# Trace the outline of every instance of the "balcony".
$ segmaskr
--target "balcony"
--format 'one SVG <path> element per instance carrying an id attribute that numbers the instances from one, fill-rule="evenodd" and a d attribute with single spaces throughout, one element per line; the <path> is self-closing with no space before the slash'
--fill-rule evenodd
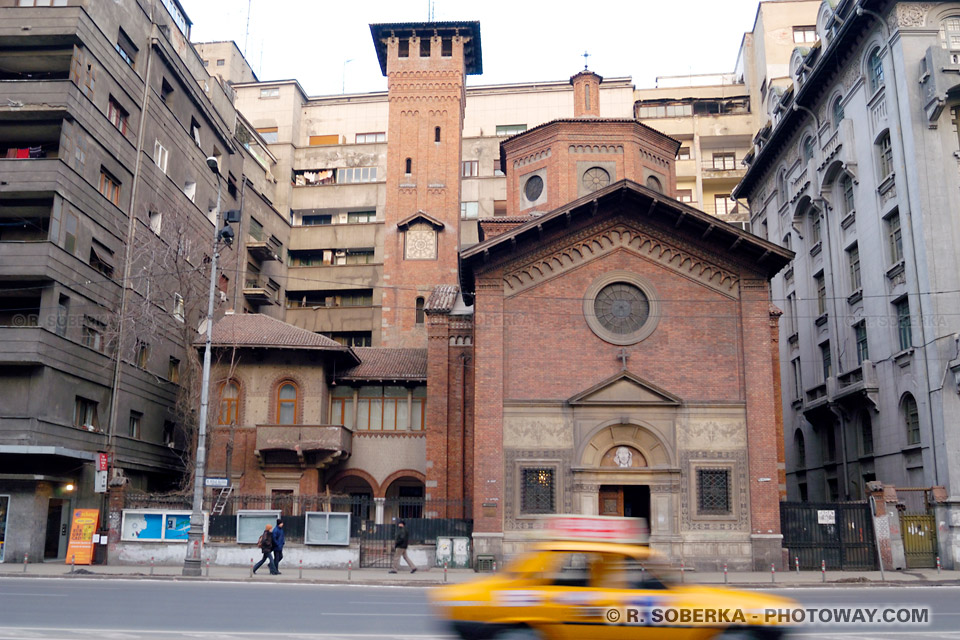
<path id="1" fill-rule="evenodd" d="M 838 376 L 837 381 L 836 401 L 846 400 L 855 401 L 864 397 L 871 401 L 875 406 L 879 406 L 879 383 L 875 364 L 865 359 L 859 367 Z"/>
<path id="2" fill-rule="evenodd" d="M 383 245 L 384 225 L 380 223 L 348 223 L 344 224 L 333 224 L 313 226 L 296 226 L 291 229 L 290 251 L 314 250 L 326 247 L 348 248 L 359 247 L 374 247 Z"/>
<path id="3" fill-rule="evenodd" d="M 44 113 L 42 119 L 36 118 L 35 112 L 29 114 L 32 118 L 14 118 L 6 117 L 0 121 L 0 158 L 11 160 L 28 160 L 59 158 L 63 113 Z"/>
<path id="4" fill-rule="evenodd" d="M 279 425 L 268 424 L 256 426 L 256 446 L 255 453 L 262 466 L 273 464 L 299 464 L 301 468 L 310 467 L 322 469 L 350 456 L 352 449 L 352 432 L 341 425 Z"/>
<path id="5" fill-rule="evenodd" d="M 249 276 L 244 280 L 243 295 L 252 304 L 258 305 L 271 304 L 279 304 L 279 285 L 272 283 L 269 279 L 260 276 L 254 277 Z"/>
<path id="6" fill-rule="evenodd" d="M 307 286 L 307 283 L 315 282 L 330 290 L 378 287 L 383 282 L 383 265 L 375 263 L 368 264 L 329 265 L 323 266 L 291 266 L 288 271 L 291 288 Z"/>
<path id="7" fill-rule="evenodd" d="M 251 227 L 250 231 L 247 238 L 246 248 L 252 257 L 259 261 L 280 261 L 279 255 L 282 251 L 282 243 L 274 236 L 266 234 L 261 227 Z"/>
<path id="8" fill-rule="evenodd" d="M 381 314 L 379 306 L 371 306 L 346 307 L 288 308 L 285 317 L 287 322 L 308 331 L 329 333 L 340 332 L 369 332 L 376 335 L 381 325 Z"/>
<path id="9" fill-rule="evenodd" d="M 46 241 L 49 236 L 49 227 L 51 212 L 53 208 L 53 198 L 51 194 L 45 197 L 31 198 L 0 198 L 0 242 L 18 242 L 25 243 Z"/>

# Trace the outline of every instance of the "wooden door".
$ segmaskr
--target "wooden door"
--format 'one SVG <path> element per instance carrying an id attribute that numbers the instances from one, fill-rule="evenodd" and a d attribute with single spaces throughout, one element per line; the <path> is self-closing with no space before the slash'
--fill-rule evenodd
<path id="1" fill-rule="evenodd" d="M 599 515 L 606 516 L 617 516 L 622 517 L 624 513 L 623 488 L 619 486 L 601 486 L 599 494 Z"/>

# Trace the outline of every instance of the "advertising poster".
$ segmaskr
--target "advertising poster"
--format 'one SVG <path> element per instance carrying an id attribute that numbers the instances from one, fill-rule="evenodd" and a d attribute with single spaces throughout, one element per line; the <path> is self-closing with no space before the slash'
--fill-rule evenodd
<path id="1" fill-rule="evenodd" d="M 73 514 L 66 560 L 66 564 L 89 565 L 93 562 L 94 547 L 93 538 L 97 530 L 99 518 L 99 509 L 73 509 Z"/>
<path id="2" fill-rule="evenodd" d="M 182 540 L 187 541 L 190 527 L 190 515 L 182 515 L 168 514 L 165 519 L 166 521 L 165 540 Z"/>
<path id="3" fill-rule="evenodd" d="M 163 534 L 164 518 L 162 513 L 126 513 L 124 518 L 122 536 L 125 539 L 158 541 L 163 539 Z"/>

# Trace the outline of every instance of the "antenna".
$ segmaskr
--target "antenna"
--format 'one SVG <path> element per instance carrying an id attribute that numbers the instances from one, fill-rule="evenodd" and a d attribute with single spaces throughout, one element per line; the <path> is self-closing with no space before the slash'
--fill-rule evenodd
<path id="1" fill-rule="evenodd" d="M 434 21 L 435 17 L 434 8 L 434 0 L 428 0 L 428 21 Z"/>
<path id="2" fill-rule="evenodd" d="M 248 46 L 250 31 L 250 20 L 252 5 L 252 0 L 248 0 L 248 7 L 246 19 L 246 26 L 244 44 L 244 56 L 246 57 L 248 53 Z"/>

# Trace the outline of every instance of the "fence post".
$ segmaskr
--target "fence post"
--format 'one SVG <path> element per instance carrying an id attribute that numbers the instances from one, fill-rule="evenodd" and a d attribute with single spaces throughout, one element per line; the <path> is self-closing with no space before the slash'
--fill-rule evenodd
<path id="1" fill-rule="evenodd" d="M 303 576 L 303 562 L 302 557 L 299 561 L 299 572 L 298 579 L 302 580 Z"/>
<path id="2" fill-rule="evenodd" d="M 447 584 L 447 575 L 448 563 L 445 559 L 443 566 L 444 573 L 443 574 L 443 582 Z"/>
<path id="3" fill-rule="evenodd" d="M 71 567 L 70 572 L 71 574 L 75 572 L 75 554 L 71 554 Z"/>
<path id="4" fill-rule="evenodd" d="M 825 560 L 821 559 L 821 564 L 822 582 L 826 583 L 825 576 Z"/>
<path id="5" fill-rule="evenodd" d="M 254 572 L 253 568 L 255 563 L 253 558 L 250 558 L 250 571 L 249 575 L 252 579 Z"/>
<path id="6" fill-rule="evenodd" d="M 797 573 L 799 574 L 800 572 L 799 561 L 799 557 L 797 556 L 795 556 L 795 568 Z"/>
<path id="7" fill-rule="evenodd" d="M 352 559 L 351 559 L 349 560 L 348 561 L 348 580 L 349 582 L 352 578 Z"/>
<path id="8" fill-rule="evenodd" d="M 937 572 L 939 576 L 941 573 L 941 561 L 939 556 L 937 556 L 936 558 L 936 562 Z"/>
<path id="9" fill-rule="evenodd" d="M 23 566 L 23 572 L 25 573 L 27 572 L 28 560 L 28 553 L 24 553 Z"/>
<path id="10" fill-rule="evenodd" d="M 151 555 L 150 566 L 150 576 L 154 575 L 155 558 Z"/>
<path id="11" fill-rule="evenodd" d="M 210 561 L 209 556 L 206 560 L 206 577 L 210 578 L 209 577 L 210 573 Z"/>
<path id="12" fill-rule="evenodd" d="M 774 563 L 771 563 L 771 583 L 775 583 L 775 572 L 776 572 Z"/>
<path id="13" fill-rule="evenodd" d="M 726 563 L 724 563 L 723 568 L 724 584 L 728 584 L 728 567 Z"/>

